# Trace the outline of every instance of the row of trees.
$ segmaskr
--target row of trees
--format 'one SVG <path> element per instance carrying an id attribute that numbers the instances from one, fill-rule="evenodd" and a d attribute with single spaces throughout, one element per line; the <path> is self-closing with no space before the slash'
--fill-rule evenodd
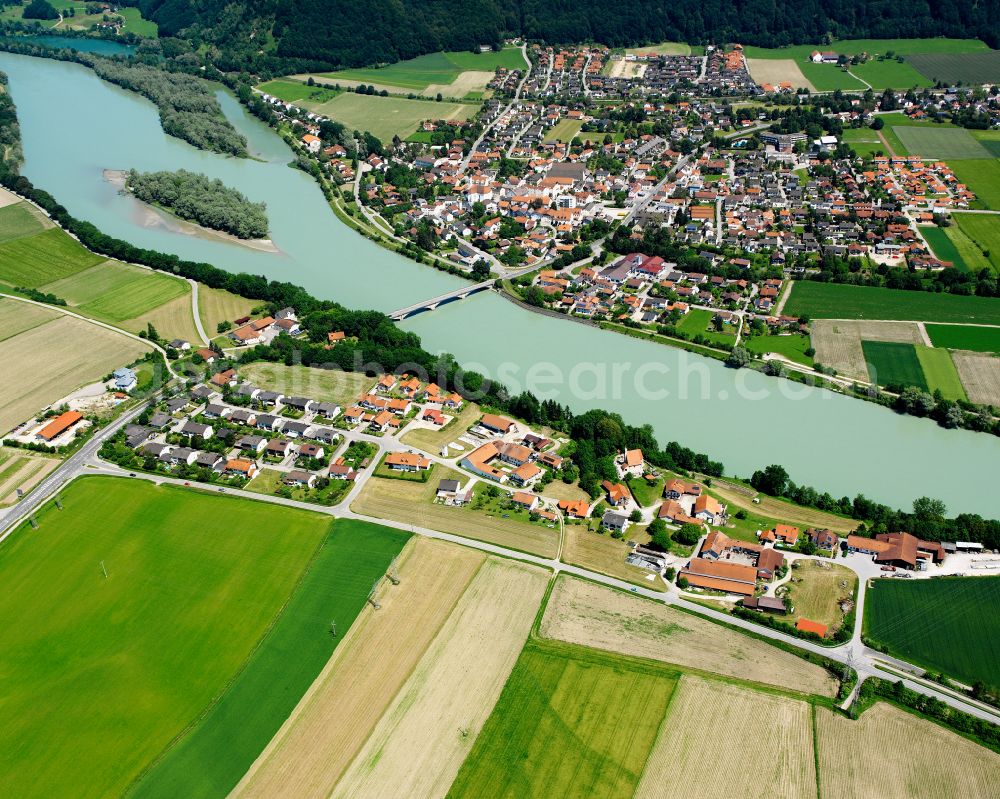
<path id="1" fill-rule="evenodd" d="M 268 234 L 268 223 L 265 203 L 254 203 L 237 190 L 227 187 L 219 180 L 185 170 L 140 173 L 133 169 L 127 174 L 126 186 L 139 200 L 161 206 L 182 218 L 215 230 L 226 232 L 243 239 L 255 239 L 266 238 Z"/>

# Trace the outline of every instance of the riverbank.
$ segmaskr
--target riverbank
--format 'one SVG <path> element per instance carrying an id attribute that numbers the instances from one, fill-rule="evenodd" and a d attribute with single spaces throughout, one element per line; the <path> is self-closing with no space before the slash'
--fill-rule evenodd
<path id="1" fill-rule="evenodd" d="M 271 239 L 243 239 L 225 232 L 215 230 L 181 218 L 166 208 L 139 200 L 126 188 L 126 171 L 105 169 L 103 173 L 104 179 L 135 204 L 134 220 L 143 227 L 164 229 L 172 233 L 235 244 L 261 252 L 280 254 L 280 250 Z"/>

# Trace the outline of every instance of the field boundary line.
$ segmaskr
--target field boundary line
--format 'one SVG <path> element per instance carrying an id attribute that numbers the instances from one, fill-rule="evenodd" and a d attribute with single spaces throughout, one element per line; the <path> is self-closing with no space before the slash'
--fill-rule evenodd
<path id="1" fill-rule="evenodd" d="M 812 745 L 816 783 L 816 795 L 817 799 L 822 799 L 822 795 L 820 769 L 820 761 L 818 735 L 816 712 L 816 702 L 810 702 L 811 707 L 810 714 L 811 718 L 812 740 Z"/>
<path id="2" fill-rule="evenodd" d="M 664 709 L 663 717 L 654 737 L 652 745 L 636 781 L 636 786 L 641 785 L 648 769 L 652 754 L 656 749 L 661 739 L 669 719 L 674 700 L 681 688 L 681 683 L 684 677 L 683 671 L 676 679 L 666 706 Z"/>
<path id="3" fill-rule="evenodd" d="M 136 775 L 123 792 L 123 796 L 130 796 L 148 773 L 172 751 L 174 747 L 201 723 L 219 703 L 239 677 L 245 671 L 253 656 L 261 647 L 284 614 L 293 596 L 298 592 L 306 576 L 314 567 L 320 552 L 327 543 L 334 531 L 334 525 L 331 521 L 326 534 L 320 540 L 291 590 L 265 630 L 249 652 L 240 666 L 199 714 L 174 737 L 155 758 L 148 762 L 144 768 Z"/>

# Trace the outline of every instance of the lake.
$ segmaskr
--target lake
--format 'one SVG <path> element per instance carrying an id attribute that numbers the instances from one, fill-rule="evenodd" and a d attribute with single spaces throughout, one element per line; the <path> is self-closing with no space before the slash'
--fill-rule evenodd
<path id="1" fill-rule="evenodd" d="M 406 320 L 402 326 L 419 334 L 428 350 L 453 352 L 462 362 L 516 387 L 526 385 L 577 410 L 600 406 L 619 412 L 632 424 L 651 424 L 662 441 L 675 440 L 724 462 L 729 473 L 745 476 L 768 463 L 782 463 L 795 480 L 838 495 L 864 495 L 904 508 L 922 494 L 943 498 L 950 511 L 1000 515 L 1000 503 L 994 494 L 1000 460 L 1000 438 L 946 429 L 928 421 L 898 415 L 872 404 L 723 365 L 685 352 L 525 311 L 490 292 Z M 360 308 L 395 309 L 464 284 L 460 279 L 408 261 L 364 239 L 336 219 L 311 177 L 287 166 L 293 156 L 282 140 L 260 122 L 246 114 L 233 97 L 220 92 L 224 112 L 247 137 L 255 159 L 235 159 L 199 151 L 162 133 L 154 107 L 142 98 L 103 82 L 78 65 L 0 53 L 0 69 L 8 73 L 24 139 L 25 173 L 36 185 L 51 192 L 74 214 L 128 241 L 220 266 L 298 283 L 314 294 Z M 256 253 L 244 247 L 141 226 L 130 198 L 121 196 L 102 176 L 104 169 L 176 169 L 181 167 L 217 177 L 268 207 L 272 237 L 281 254 Z"/>

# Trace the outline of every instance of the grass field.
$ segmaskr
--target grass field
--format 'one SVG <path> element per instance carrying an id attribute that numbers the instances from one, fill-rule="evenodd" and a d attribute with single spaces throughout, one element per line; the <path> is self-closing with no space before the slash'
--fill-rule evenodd
<path id="1" fill-rule="evenodd" d="M 895 59 L 886 59 L 882 60 L 872 59 L 865 63 L 850 67 L 851 73 L 872 86 L 876 91 L 888 88 L 899 89 L 920 88 L 933 86 L 933 82 L 912 66 L 908 61 L 900 62 Z"/>
<path id="2" fill-rule="evenodd" d="M 118 322 L 116 326 L 134 333 L 138 333 L 146 329 L 148 324 L 153 325 L 161 337 L 169 341 L 175 338 L 186 340 L 195 348 L 201 345 L 200 335 L 194 324 L 190 292 L 185 285 L 184 293 L 138 316 Z"/>
<path id="3" fill-rule="evenodd" d="M 808 281 L 797 281 L 786 304 L 785 313 L 791 315 L 806 315 L 812 318 L 906 320 L 940 322 L 971 322 L 1000 325 L 1000 299 L 921 292 Z"/>
<path id="4" fill-rule="evenodd" d="M 474 115 L 479 106 L 471 104 L 418 100 L 399 97 L 385 97 L 359 94 L 351 92 L 342 94 L 326 102 L 320 103 L 301 101 L 303 106 L 344 124 L 351 130 L 367 130 L 387 144 L 396 135 L 404 139 L 416 130 L 419 123 L 426 119 L 465 120 Z"/>
<path id="5" fill-rule="evenodd" d="M 802 560 L 794 561 L 792 568 L 793 580 L 790 584 L 791 603 L 794 607 L 794 618 L 805 618 L 822 623 L 830 628 L 831 634 L 842 625 L 844 615 L 839 603 L 843 599 L 852 599 L 857 583 L 857 575 L 849 569 L 823 560 Z"/>
<path id="6" fill-rule="evenodd" d="M 419 799 L 443 796 L 454 779 L 494 707 L 524 645 L 547 585 L 548 573 L 539 568 L 499 558 L 490 558 L 480 569 L 437 636 L 330 796 L 341 797 L 398 796 Z"/>
<path id="7" fill-rule="evenodd" d="M 1000 771 L 1000 756 L 932 722 L 884 703 L 879 703 L 863 713 L 859 720 L 853 721 L 824 708 L 816 707 L 815 714 L 820 787 L 819 796 L 823 799 L 850 799 L 873 794 L 873 779 L 877 779 L 877 796 L 881 799 L 939 799 L 943 797 L 978 797 L 994 799 L 1000 798 L 997 776 Z"/>
<path id="8" fill-rule="evenodd" d="M 823 669 L 765 643 L 704 619 L 628 593 L 567 576 L 559 576 L 556 581 L 541 622 L 540 636 L 701 670 L 740 679 L 823 696 L 832 696 L 836 691 L 833 678 Z"/>
<path id="9" fill-rule="evenodd" d="M 972 244 L 971 250 L 974 261 L 970 266 L 975 269 L 987 266 L 1000 275 L 1000 216 L 984 214 L 967 214 L 957 213 L 952 216 L 954 224 L 946 230 L 951 234 L 953 228 L 957 228 Z"/>
<path id="10" fill-rule="evenodd" d="M 317 86 L 309 86 L 303 81 L 283 79 L 276 79 L 260 84 L 256 88 L 263 92 L 286 102 L 297 102 L 303 100 L 307 100 L 317 103 L 325 103 L 338 95 L 338 91 Z"/>
<path id="11" fill-rule="evenodd" d="M 105 261 L 87 269 L 53 282 L 44 284 L 41 289 L 64 299 L 82 313 L 108 322 L 117 323 L 142 315 L 182 295 L 189 295 L 190 289 L 185 281 L 162 273 L 112 261 Z"/>
<path id="12" fill-rule="evenodd" d="M 355 403 L 360 395 L 373 386 L 377 379 L 358 372 L 346 372 L 335 369 L 312 368 L 300 365 L 288 366 L 276 363 L 257 362 L 240 366 L 240 377 L 259 387 L 292 396 L 304 396 L 320 401 L 333 401 L 344 409 Z"/>
<path id="13" fill-rule="evenodd" d="M 927 391 L 928 386 L 916 352 L 915 345 L 906 343 L 871 341 L 863 340 L 862 345 L 871 381 L 880 385 L 916 386 Z"/>
<path id="14" fill-rule="evenodd" d="M 251 309 L 259 305 L 258 301 L 242 297 L 224 290 L 212 288 L 204 285 L 199 285 L 199 315 L 207 334 L 211 336 L 215 334 L 219 323 L 225 321 L 231 321 L 250 314 Z"/>
<path id="15" fill-rule="evenodd" d="M 43 215 L 26 202 L 17 202 L 0 208 L 0 243 L 9 241 L 42 232 L 47 226 L 51 226 Z"/>
<path id="16" fill-rule="evenodd" d="M 564 531 L 564 546 L 560 557 L 564 562 L 585 568 L 635 584 L 657 590 L 665 590 L 665 585 L 661 577 L 650 571 L 624 562 L 629 549 L 625 541 L 612 538 L 608 534 L 588 530 L 584 525 L 566 524 Z M 636 534 L 633 528 L 629 528 L 629 537 L 634 538 Z"/>
<path id="17" fill-rule="evenodd" d="M 569 144 L 575 136 L 579 134 L 583 123 L 582 120 L 562 119 L 552 128 L 547 132 L 543 140 L 545 142 L 552 142 L 559 141 L 565 144 Z"/>
<path id="18" fill-rule="evenodd" d="M 915 350 L 929 391 L 934 392 L 939 390 L 944 398 L 950 400 L 966 400 L 967 398 L 958 373 L 951 356 L 947 349 L 940 349 L 917 344 Z"/>
<path id="19" fill-rule="evenodd" d="M 925 326 L 935 347 L 982 352 L 1000 353 L 1000 328 L 971 327 L 967 326 L 929 324 Z"/>
<path id="20" fill-rule="evenodd" d="M 977 271 L 983 266 L 989 267 L 989 265 L 967 237 L 961 231 L 956 224 L 945 228 L 932 225 L 919 227 L 920 232 L 936 257 L 944 261 L 952 262 L 955 268 L 963 272 Z M 970 259 L 965 258 L 972 253 Z"/>
<path id="21" fill-rule="evenodd" d="M 399 587 L 385 581 L 378 595 L 379 611 L 366 607 L 351 627 L 322 672 L 285 724 L 231 796 L 273 799 L 277 797 L 327 796 L 375 727 L 455 607 L 485 559 L 482 553 L 415 535 L 400 555 L 398 566 Z"/>
<path id="22" fill-rule="evenodd" d="M 315 557 L 275 621 L 238 674 L 190 731 L 167 751 L 133 788 L 132 797 L 197 797 L 224 796 L 231 791 L 284 722 L 325 665 L 341 639 L 330 634 L 331 619 L 345 632 L 366 605 L 367 595 L 409 538 L 407 533 L 356 520 L 338 519 L 331 527 Z M 226 517 L 226 524 L 246 535 L 248 526 L 262 530 L 264 509 L 277 510 L 276 506 L 253 503 L 253 521 L 241 528 Z M 273 528 L 287 537 L 289 531 L 276 523 Z M 270 568 L 270 557 L 263 557 L 260 565 Z"/>
<path id="23" fill-rule="evenodd" d="M 677 325 L 677 329 L 692 337 L 700 334 L 711 343 L 719 344 L 724 343 L 732 343 L 735 339 L 736 328 L 732 326 L 724 328 L 725 332 L 716 331 L 713 327 L 709 328 L 715 312 L 709 310 L 693 309 L 684 315 Z"/>
<path id="24" fill-rule="evenodd" d="M 1000 51 L 991 50 L 983 52 L 957 53 L 924 53 L 914 55 L 907 60 L 915 69 L 932 81 L 940 81 L 946 84 L 962 83 L 968 85 L 1000 82 Z"/>
<path id="25" fill-rule="evenodd" d="M 812 357 L 806 355 L 805 350 L 811 348 L 809 336 L 793 334 L 795 335 L 769 335 L 755 336 L 744 341 L 745 345 L 749 352 L 760 353 L 772 352 L 780 354 L 791 360 L 811 367 L 814 361 Z"/>
<path id="26" fill-rule="evenodd" d="M 812 707 L 806 702 L 685 675 L 681 679 L 639 787 L 635 794 L 637 799 L 685 799 L 692 795 L 691 786 L 697 786 L 697 796 L 706 799 L 773 796 L 815 799 L 817 778 L 813 744 Z M 711 755 L 712 751 L 725 753 L 724 759 Z"/>
<path id="27" fill-rule="evenodd" d="M 799 506 L 783 500 L 761 494 L 748 487 L 744 488 L 738 485 L 714 479 L 711 493 L 716 495 L 728 504 L 778 519 L 783 522 L 806 527 L 827 528 L 841 534 L 853 532 L 860 522 L 838 516 L 816 509 Z M 755 497 L 758 501 L 752 502 Z"/>
<path id="28" fill-rule="evenodd" d="M 995 210 L 1000 210 L 1000 161 L 994 156 L 992 160 L 975 159 L 971 160 L 953 160 L 948 163 L 958 179 L 969 187 L 977 196 L 977 207 Z"/>
<path id="29" fill-rule="evenodd" d="M 693 50 L 691 46 L 685 43 L 671 42 L 661 42 L 626 49 L 625 52 L 629 54 L 654 53 L 661 55 L 689 55 L 693 54 Z M 693 49 L 699 51 L 702 49 L 697 47 Z"/>
<path id="30" fill-rule="evenodd" d="M 965 129 L 939 126 L 932 127 L 907 125 L 894 125 L 893 130 L 910 154 L 928 158 L 947 160 L 984 160 L 994 158 L 993 154 Z"/>
<path id="31" fill-rule="evenodd" d="M 239 668 L 282 605 L 329 525 L 325 516 L 124 479 L 85 476 L 60 492 L 63 511 L 50 504 L 36 514 L 40 527 L 36 533 L 25 524 L 0 549 L 0 577 L 7 588 L 0 597 L 0 648 L 5 654 L 0 761 L 6 793 L 23 797 L 120 795 L 132 778 L 199 714 Z M 206 529 L 205 519 L 225 520 Z M 264 702 L 270 691 L 262 691 L 255 701 Z M 38 712 L 39 707 L 58 708 L 58 712 Z"/>
<path id="32" fill-rule="evenodd" d="M 105 260 L 102 256 L 91 253 L 58 228 L 52 228 L 39 233 L 9 241 L 0 246 L 0 280 L 14 286 L 34 288 L 71 275 L 93 266 Z"/>
<path id="33" fill-rule="evenodd" d="M 907 660 L 954 677 L 970 685 L 979 679 L 1000 689 L 1000 575 L 964 578 L 948 577 L 931 580 L 876 580 L 869 589 L 865 604 L 865 630 L 868 637 L 887 646 L 891 652 Z"/>
<path id="34" fill-rule="evenodd" d="M 465 51 L 455 52 L 436 52 L 380 68 L 342 70 L 337 72 L 322 74 L 324 78 L 345 81 L 355 81 L 410 90 L 426 90 L 430 86 L 447 88 L 464 72 L 468 71 L 493 73 L 499 67 L 510 69 L 524 69 L 526 65 L 518 47 L 505 47 L 500 52 L 474 53 Z"/>
<path id="35" fill-rule="evenodd" d="M 527 799 L 557 796 L 633 796 L 676 685 L 676 677 L 666 670 L 580 647 L 542 641 L 528 641 L 493 711 L 448 793 L 448 797 Z"/>
<path id="36" fill-rule="evenodd" d="M 4 380 L 0 382 L 0 430 L 6 431 L 16 424 L 29 418 L 46 406 L 61 399 L 79 387 L 97 381 L 114 369 L 127 364 L 150 349 L 147 345 L 79 319 L 61 315 L 58 319 L 38 326 L 0 342 L 0 362 L 3 366 Z M 46 366 L 44 370 L 37 369 L 40 362 Z"/>
<path id="37" fill-rule="evenodd" d="M 536 523 L 531 523 L 465 507 L 450 507 L 432 502 L 441 479 L 457 479 L 463 484 L 468 481 L 465 476 L 439 466 L 433 478 L 426 483 L 376 478 L 370 479 L 352 503 L 352 510 L 370 516 L 413 524 L 489 542 L 546 557 L 554 557 L 558 549 L 558 531 Z"/>
<path id="38" fill-rule="evenodd" d="M 5 298 L 0 298 L 0 342 L 58 318 L 60 314 L 55 310 L 42 306 Z"/>
<path id="39" fill-rule="evenodd" d="M 963 386 L 970 401 L 1000 408 L 1000 358 L 988 353 L 953 352 L 952 356 Z"/>
<path id="40" fill-rule="evenodd" d="M 877 152 L 885 153 L 886 149 L 877 132 L 867 128 L 856 128 L 858 129 L 846 128 L 841 137 L 843 141 L 847 143 L 862 157 L 869 156 Z"/>

